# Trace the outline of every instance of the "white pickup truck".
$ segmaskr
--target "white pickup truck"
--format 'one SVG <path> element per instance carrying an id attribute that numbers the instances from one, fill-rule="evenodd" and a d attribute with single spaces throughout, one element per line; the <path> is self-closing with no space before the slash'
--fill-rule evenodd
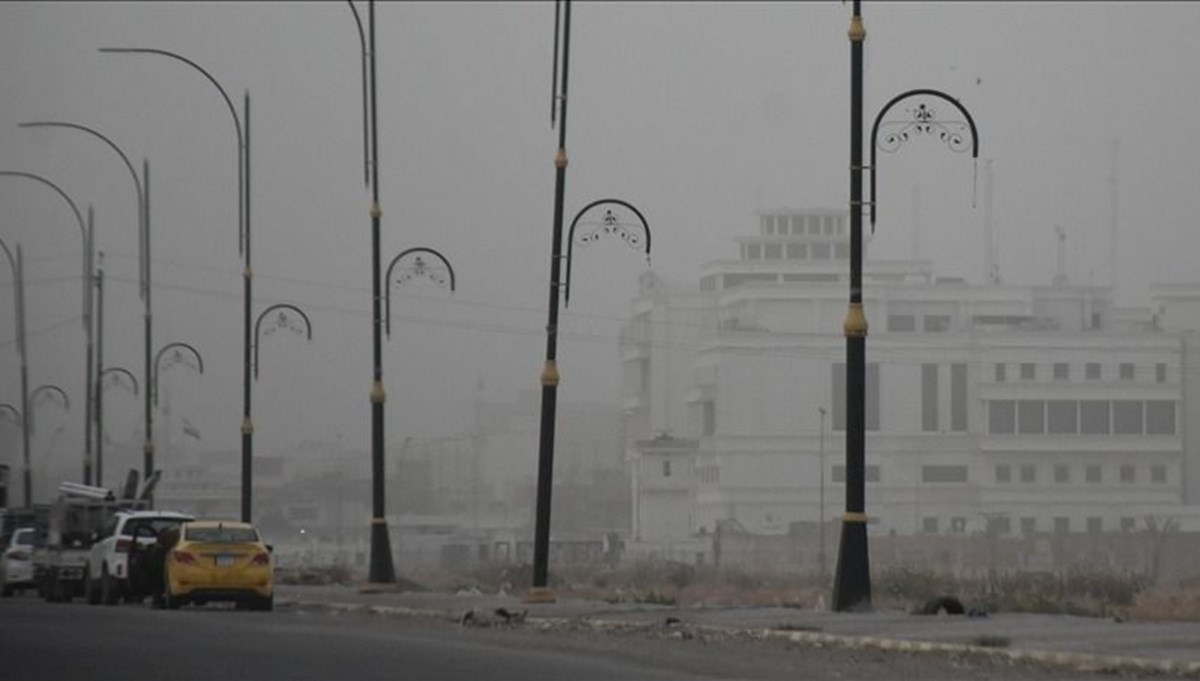
<path id="1" fill-rule="evenodd" d="M 99 537 L 91 547 L 85 578 L 84 592 L 89 603 L 115 605 L 123 598 L 128 602 L 140 600 L 150 594 L 143 583 L 145 575 L 139 573 L 137 562 L 139 558 L 151 556 L 150 548 L 164 532 L 175 530 L 184 522 L 194 520 L 193 516 L 180 512 L 160 510 L 123 510 L 117 512 L 109 519 Z"/>

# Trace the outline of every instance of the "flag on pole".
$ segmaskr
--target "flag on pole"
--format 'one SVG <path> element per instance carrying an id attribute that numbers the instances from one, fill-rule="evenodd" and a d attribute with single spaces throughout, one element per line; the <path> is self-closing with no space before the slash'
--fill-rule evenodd
<path id="1" fill-rule="evenodd" d="M 201 440 L 200 431 L 189 421 L 185 418 L 183 418 L 183 433 L 197 440 Z"/>

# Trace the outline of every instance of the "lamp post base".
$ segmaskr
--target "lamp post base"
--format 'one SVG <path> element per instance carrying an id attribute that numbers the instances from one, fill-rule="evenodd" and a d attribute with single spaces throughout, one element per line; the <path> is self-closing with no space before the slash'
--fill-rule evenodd
<path id="1" fill-rule="evenodd" d="M 871 596 L 870 575 L 866 521 L 863 519 L 843 519 L 832 601 L 833 610 L 839 612 L 865 612 L 871 610 Z"/>
<path id="2" fill-rule="evenodd" d="M 395 583 L 395 576 L 391 552 L 389 535 L 386 523 L 382 522 L 373 522 L 371 526 L 371 541 L 370 564 L 368 583 L 374 585 Z"/>
<path id="3" fill-rule="evenodd" d="M 523 603 L 532 604 L 548 604 L 558 602 L 554 593 L 549 587 L 531 587 L 522 600 Z"/>

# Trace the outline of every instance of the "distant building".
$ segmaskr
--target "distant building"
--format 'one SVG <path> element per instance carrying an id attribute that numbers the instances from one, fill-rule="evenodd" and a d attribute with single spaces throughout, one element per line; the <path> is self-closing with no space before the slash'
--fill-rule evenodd
<path id="1" fill-rule="evenodd" d="M 1200 480 L 1200 285 L 1156 286 L 1151 308 L 1116 308 L 1108 287 L 1069 285 L 1062 276 L 1051 286 L 975 284 L 937 276 L 925 260 L 865 261 L 864 300 L 868 323 L 866 393 L 866 501 L 871 533 L 973 533 L 991 526 L 1000 536 L 1046 532 L 1130 531 L 1148 516 L 1177 518 L 1185 529 L 1197 526 Z M 652 549 L 709 535 L 726 520 L 753 533 L 783 534 L 799 524 L 836 521 L 844 510 L 845 340 L 841 331 L 848 300 L 848 215 L 837 210 L 785 210 L 760 212 L 757 234 L 737 238 L 738 258 L 706 263 L 695 286 L 670 285 L 651 273 L 644 274 L 621 340 L 627 455 L 634 464 L 632 538 Z"/>

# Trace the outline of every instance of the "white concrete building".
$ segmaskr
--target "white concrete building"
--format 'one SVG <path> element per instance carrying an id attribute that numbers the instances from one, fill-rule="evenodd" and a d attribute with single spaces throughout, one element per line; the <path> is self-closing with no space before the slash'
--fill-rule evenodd
<path id="1" fill-rule="evenodd" d="M 1128 530 L 1148 516 L 1172 517 L 1194 527 L 1200 492 L 1200 353 L 1194 331 L 1200 329 L 1200 285 L 1156 286 L 1149 309 L 1115 308 L 1109 287 L 1068 285 L 1060 276 L 1052 286 L 974 284 L 935 276 L 930 261 L 880 261 L 865 260 L 864 303 L 870 329 L 867 341 L 867 509 L 872 533 L 976 532 L 992 521 L 1000 534 Z M 635 498 L 633 541 L 664 545 L 710 534 L 720 520 L 733 520 L 754 533 L 786 533 L 793 524 L 836 520 L 844 509 L 845 341 L 841 331 L 848 300 L 848 215 L 836 210 L 786 210 L 760 212 L 757 234 L 737 239 L 739 258 L 704 264 L 697 285 L 671 286 L 651 273 L 644 275 L 622 339 L 623 395 Z M 674 438 L 670 447 L 655 446 L 655 436 Z"/>

